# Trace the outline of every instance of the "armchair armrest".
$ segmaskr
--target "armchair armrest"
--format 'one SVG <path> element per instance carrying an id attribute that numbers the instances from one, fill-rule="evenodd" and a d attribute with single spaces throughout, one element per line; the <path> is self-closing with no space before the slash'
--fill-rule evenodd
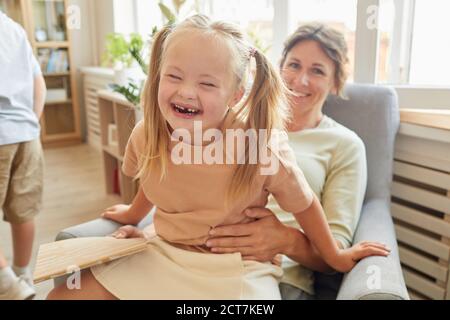
<path id="1" fill-rule="evenodd" d="M 387 244 L 392 250 L 391 254 L 387 257 L 371 257 L 361 260 L 352 271 L 344 276 L 337 298 L 339 300 L 409 300 L 409 298 L 405 284 L 400 263 L 396 238 L 388 201 L 384 199 L 372 199 L 367 202 L 363 208 L 360 220 L 354 239 L 354 243 L 365 241 L 376 241 Z"/>
<path id="2" fill-rule="evenodd" d="M 122 226 L 122 225 L 116 222 L 101 218 L 99 219 L 93 220 L 79 225 L 70 227 L 61 231 L 56 237 L 56 241 L 58 241 L 72 238 L 87 237 L 97 237 L 106 236 L 112 233 Z M 153 214 L 153 210 L 139 223 L 138 227 L 141 229 L 148 225 L 152 223 Z"/>
<path id="3" fill-rule="evenodd" d="M 58 241 L 74 238 L 87 237 L 99 237 L 106 236 L 111 234 L 123 225 L 116 222 L 101 218 L 99 219 L 93 220 L 79 225 L 70 227 L 59 232 L 55 240 Z M 139 223 L 138 228 L 142 229 L 146 226 L 152 223 L 154 209 Z M 66 281 L 67 276 L 63 276 L 54 279 L 54 286 L 56 287 L 60 285 Z"/>

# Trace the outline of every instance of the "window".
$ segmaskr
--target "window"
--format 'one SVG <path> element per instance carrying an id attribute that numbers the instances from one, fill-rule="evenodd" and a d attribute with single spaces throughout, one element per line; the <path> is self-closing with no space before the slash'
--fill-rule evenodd
<path id="1" fill-rule="evenodd" d="M 137 28 L 137 32 L 141 34 L 146 37 L 151 34 L 152 30 L 155 26 L 159 26 L 163 25 L 163 19 L 162 15 L 158 6 L 158 1 L 138 0 L 136 2 L 136 12 Z"/>
<path id="2" fill-rule="evenodd" d="M 447 30 L 450 30 L 450 20 L 448 16 L 450 9 L 450 2 L 446 0 L 380 0 L 379 15 L 379 34 L 378 83 L 421 85 L 446 86 L 450 85 L 450 47 L 450 42 L 446 34 Z"/>
<path id="3" fill-rule="evenodd" d="M 445 85 L 450 86 L 450 41 L 448 33 L 450 29 L 450 20 L 448 16 L 450 13 L 450 2 L 447 0 L 416 0 L 411 55 L 411 61 L 409 83 L 416 85 Z"/>
<path id="4" fill-rule="evenodd" d="M 230 21 L 238 24 L 245 30 L 246 30 L 250 38 L 257 47 L 267 54 L 270 54 L 272 48 L 273 38 L 273 27 L 274 11 L 273 0 L 253 0 L 249 1 L 233 0 L 206 0 L 203 13 L 205 13 L 213 19 Z"/>

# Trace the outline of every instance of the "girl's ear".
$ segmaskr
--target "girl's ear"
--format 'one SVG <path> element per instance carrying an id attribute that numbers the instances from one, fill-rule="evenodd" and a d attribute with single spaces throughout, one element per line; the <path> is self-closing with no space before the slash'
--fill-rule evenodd
<path id="1" fill-rule="evenodd" d="M 235 93 L 230 102 L 229 107 L 232 108 L 236 106 L 242 99 L 244 95 L 245 91 L 244 87 L 240 87 Z"/>

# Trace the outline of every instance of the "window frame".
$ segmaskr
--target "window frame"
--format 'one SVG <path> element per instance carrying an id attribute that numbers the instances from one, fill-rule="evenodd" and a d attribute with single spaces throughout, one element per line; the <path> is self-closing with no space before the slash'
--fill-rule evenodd
<path id="1" fill-rule="evenodd" d="M 408 8 L 408 10 L 396 10 L 394 29 L 393 49 L 390 57 L 394 70 L 392 78 L 399 84 L 386 84 L 397 90 L 401 108 L 431 108 L 450 109 L 450 87 L 444 86 L 420 86 L 408 84 L 411 64 L 411 49 L 413 32 L 415 0 L 395 0 L 397 8 Z M 354 83 L 378 84 L 378 79 L 379 39 L 380 35 L 378 27 L 369 28 L 367 24 L 370 17 L 373 13 L 373 8 L 379 8 L 380 0 L 357 0 L 357 18 L 355 52 Z M 292 27 L 294 22 L 294 12 L 290 9 L 294 0 L 273 0 L 274 12 L 273 26 L 275 35 L 270 60 L 277 66 L 282 53 L 283 43 Z M 132 9 L 135 31 L 138 32 L 137 0 L 126 1 Z M 402 59 L 406 69 L 406 78 L 408 82 L 400 81 L 400 66 Z M 378 13 L 377 9 L 375 19 L 378 26 Z M 413 2 L 411 6 L 406 5 L 406 1 Z"/>

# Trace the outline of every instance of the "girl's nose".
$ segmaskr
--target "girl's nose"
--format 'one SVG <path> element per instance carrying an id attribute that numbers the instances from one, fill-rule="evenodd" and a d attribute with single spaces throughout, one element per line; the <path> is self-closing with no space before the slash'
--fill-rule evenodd
<path id="1" fill-rule="evenodd" d="M 185 84 L 181 86 L 178 91 L 178 95 L 184 99 L 188 100 L 192 100 L 195 99 L 196 95 L 196 91 L 194 87 L 193 86 L 188 84 Z"/>

